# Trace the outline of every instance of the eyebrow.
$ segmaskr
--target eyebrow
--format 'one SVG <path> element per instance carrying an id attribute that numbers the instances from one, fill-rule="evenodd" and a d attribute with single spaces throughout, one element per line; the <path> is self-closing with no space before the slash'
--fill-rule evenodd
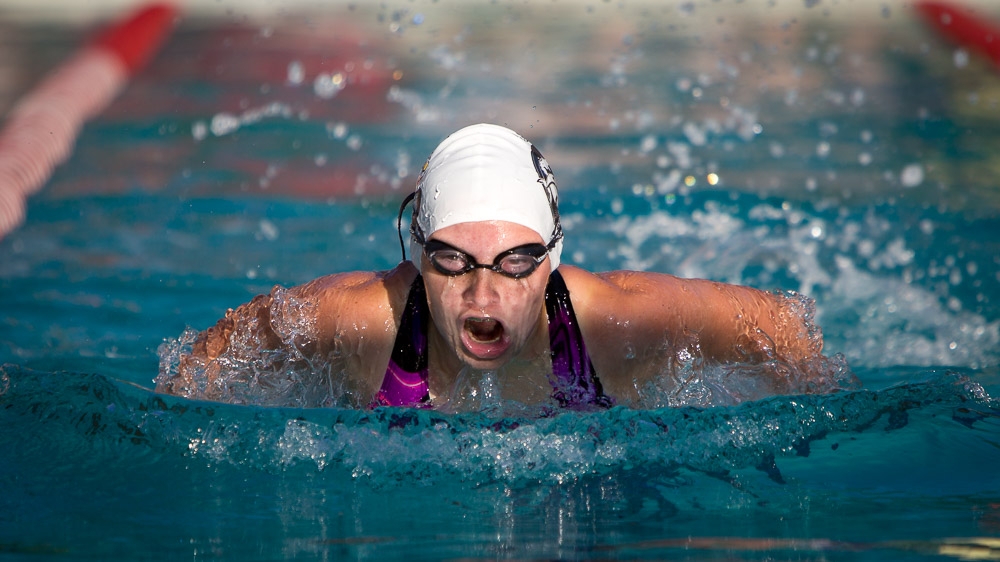
<path id="1" fill-rule="evenodd" d="M 447 243 L 440 240 L 434 239 L 430 239 L 425 242 L 425 246 L 431 243 L 444 246 L 450 249 L 455 250 L 471 257 L 473 255 L 463 249 Z"/>

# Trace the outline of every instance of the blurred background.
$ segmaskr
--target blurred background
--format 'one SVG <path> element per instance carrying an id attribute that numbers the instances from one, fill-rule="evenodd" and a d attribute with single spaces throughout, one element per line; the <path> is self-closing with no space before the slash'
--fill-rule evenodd
<path id="1" fill-rule="evenodd" d="M 160 53 L 80 135 L 73 155 L 29 202 L 27 222 L 0 244 L 0 270 L 9 301 L 26 292 L 35 300 L 4 303 L 5 360 L 73 365 L 84 356 L 138 359 L 123 368 L 145 383 L 158 343 L 190 326 L 204 328 L 231 307 L 276 284 L 291 285 L 337 270 L 391 268 L 399 259 L 394 212 L 430 151 L 448 132 L 477 121 L 499 122 L 517 130 L 538 145 L 557 172 L 568 236 L 566 261 L 592 269 L 647 269 L 804 293 L 815 298 L 829 353 L 843 353 L 855 368 L 909 365 L 992 369 L 978 375 L 992 381 L 1000 358 L 1000 250 L 998 246 L 1000 73 L 990 55 L 949 39 L 909 1 L 771 0 L 504 2 L 246 2 L 206 0 L 178 2 L 182 18 Z M 0 3 L 0 113 L 5 113 L 47 73 L 88 41 L 108 22 L 140 4 L 124 1 L 86 3 L 8 0 Z M 984 25 L 1000 26 L 1000 10 L 985 1 L 956 4 Z M 77 327 L 71 315 L 98 310 L 108 325 Z"/>
<path id="2" fill-rule="evenodd" d="M 203 134 L 225 136 L 239 131 L 238 119 L 328 121 L 335 129 L 323 143 L 301 137 L 296 155 L 269 159 L 245 153 L 234 163 L 225 146 L 192 143 L 168 153 L 152 144 L 118 155 L 137 176 L 52 184 L 55 190 L 144 188 L 163 189 L 176 168 L 197 164 L 257 180 L 270 169 L 281 176 L 281 190 L 319 196 L 357 191 L 357 170 L 376 164 L 393 178 L 370 177 L 364 192 L 397 189 L 396 178 L 411 182 L 429 143 L 471 120 L 501 119 L 533 140 L 587 138 L 586 142 L 553 141 L 550 158 L 574 176 L 567 187 L 593 172 L 617 167 L 616 187 L 669 183 L 691 171 L 700 179 L 712 169 L 731 188 L 816 200 L 822 198 L 883 201 L 894 197 L 924 198 L 975 214 L 997 207 L 993 149 L 998 70 L 986 56 L 942 39 L 908 1 L 839 1 L 821 0 L 633 2 L 600 0 L 561 2 L 229 2 L 222 0 L 176 1 L 184 17 L 166 49 L 102 117 L 105 123 L 144 119 L 201 140 Z M 0 3 L 0 110 L 5 113 L 13 102 L 111 19 L 140 4 L 127 0 L 88 2 L 6 0 Z M 374 135 L 416 139 L 404 158 L 372 136 L 342 144 L 351 125 L 367 126 Z M 986 2 L 964 1 L 958 5 L 999 22 L 1000 13 Z M 196 189 L 230 189 L 241 184 L 234 181 Z M 317 155 L 330 166 L 296 165 L 316 161 Z M 670 144 L 670 136 L 683 142 L 685 150 Z M 273 148 L 290 152 L 278 138 Z"/>

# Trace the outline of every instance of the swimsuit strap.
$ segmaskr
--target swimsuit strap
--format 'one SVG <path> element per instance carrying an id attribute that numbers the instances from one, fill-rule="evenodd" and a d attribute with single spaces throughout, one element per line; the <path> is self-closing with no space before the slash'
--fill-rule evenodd
<path id="1" fill-rule="evenodd" d="M 575 407 L 587 405 L 594 405 L 606 408 L 613 406 L 613 399 L 605 395 L 590 358 L 572 306 L 568 289 L 559 271 L 553 271 L 550 276 L 545 295 L 553 373 L 549 377 L 554 390 L 552 396 L 564 407 Z"/>
<path id="2" fill-rule="evenodd" d="M 560 273 L 553 270 L 547 284 L 545 297 L 553 372 L 548 379 L 554 390 L 552 395 L 562 407 L 570 408 L 591 405 L 607 408 L 613 406 L 613 400 L 604 394 L 590 358 L 573 310 L 568 289 Z M 426 407 L 429 402 L 428 369 L 428 345 L 427 340 L 429 312 L 422 276 L 418 275 L 411 286 L 393 347 L 392 354 L 380 389 L 370 407 L 387 406 Z"/>
<path id="3" fill-rule="evenodd" d="M 422 276 L 418 275 L 411 286 L 395 340 L 391 357 L 380 389 L 373 400 L 372 407 L 383 406 L 418 406 L 429 403 L 427 338 L 429 313 Z"/>

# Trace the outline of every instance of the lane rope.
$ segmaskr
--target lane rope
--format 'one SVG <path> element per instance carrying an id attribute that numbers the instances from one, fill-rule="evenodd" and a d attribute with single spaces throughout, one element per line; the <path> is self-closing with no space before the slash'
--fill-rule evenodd
<path id="1" fill-rule="evenodd" d="M 40 190 L 52 174 L 53 170 L 70 156 L 77 136 L 84 123 L 104 110 L 123 88 L 129 78 L 149 61 L 169 35 L 177 18 L 177 10 L 169 4 L 156 3 L 145 6 L 116 22 L 43 78 L 40 84 L 15 103 L 0 131 L 0 239 L 18 227 L 25 218 L 27 198 Z"/>
<path id="2" fill-rule="evenodd" d="M 917 12 L 933 30 L 957 45 L 979 53 L 991 59 L 996 66 L 1000 69 L 1000 24 L 971 8 L 965 8 L 958 4 L 942 0 L 920 0 L 914 5 Z"/>

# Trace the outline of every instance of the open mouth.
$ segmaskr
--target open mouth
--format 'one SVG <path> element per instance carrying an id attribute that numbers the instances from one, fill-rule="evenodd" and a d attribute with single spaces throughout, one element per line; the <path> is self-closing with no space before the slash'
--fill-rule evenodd
<path id="1" fill-rule="evenodd" d="M 464 320 L 461 340 L 468 359 L 472 360 L 473 366 L 477 362 L 492 362 L 500 359 L 507 353 L 511 345 L 510 337 L 507 333 L 502 322 L 491 318 L 473 317 Z"/>
<path id="2" fill-rule="evenodd" d="M 467 318 L 464 324 L 466 331 L 475 342 L 484 344 L 499 343 L 503 335 L 504 329 L 501 323 L 491 318 Z"/>

